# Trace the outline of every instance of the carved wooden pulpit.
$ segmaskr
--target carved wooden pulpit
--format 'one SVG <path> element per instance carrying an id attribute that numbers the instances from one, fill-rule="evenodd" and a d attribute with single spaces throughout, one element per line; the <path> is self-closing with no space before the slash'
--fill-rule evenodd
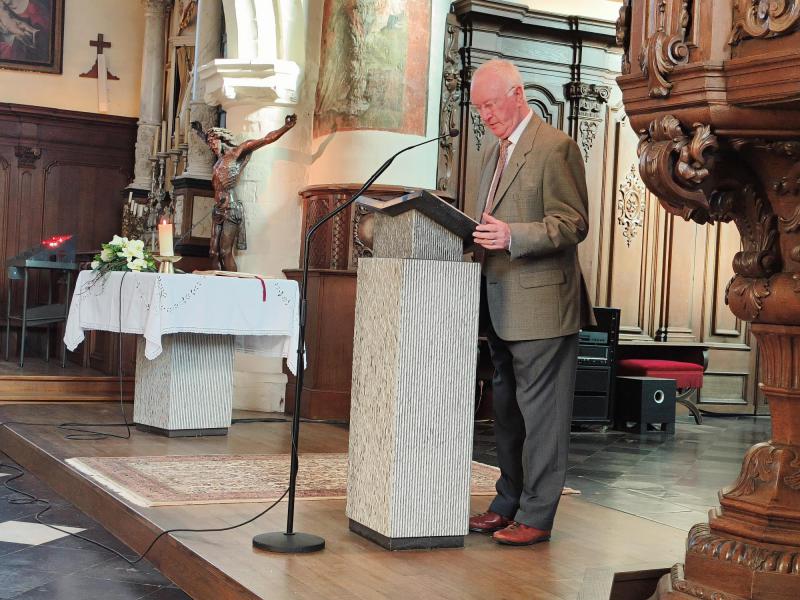
<path id="1" fill-rule="evenodd" d="M 739 479 L 719 494 L 720 507 L 710 511 L 709 522 L 695 525 L 689 533 L 685 560 L 660 581 L 654 598 L 740 600 L 800 598 L 800 0 L 624 0 L 618 23 L 618 40 L 624 47 L 623 74 L 618 80 L 630 122 L 641 138 L 638 150 L 642 179 L 669 212 L 700 223 L 734 221 L 741 235 L 742 249 L 733 260 L 734 276 L 726 289 L 726 301 L 736 317 L 751 322 L 760 353 L 760 386 L 769 402 L 772 416 L 772 439 L 752 447 L 746 454 Z"/>

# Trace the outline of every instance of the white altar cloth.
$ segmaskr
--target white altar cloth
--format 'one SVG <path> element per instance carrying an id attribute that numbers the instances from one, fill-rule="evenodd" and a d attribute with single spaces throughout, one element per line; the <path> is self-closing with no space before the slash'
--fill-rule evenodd
<path id="1" fill-rule="evenodd" d="M 78 277 L 67 321 L 64 339 L 67 348 L 73 351 L 83 339 L 85 330 L 98 330 L 142 334 L 145 341 L 144 356 L 152 361 L 162 353 L 162 335 L 183 332 L 236 335 L 236 346 L 238 350 L 270 357 L 284 357 L 292 373 L 296 373 L 299 290 L 297 283 L 289 280 L 240 278 L 202 275 L 110 272 L 99 278 L 94 271 L 82 271 Z"/>

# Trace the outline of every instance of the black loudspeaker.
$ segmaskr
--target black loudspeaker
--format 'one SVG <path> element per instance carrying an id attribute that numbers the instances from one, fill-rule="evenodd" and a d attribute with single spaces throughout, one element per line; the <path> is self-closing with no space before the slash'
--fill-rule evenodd
<path id="1" fill-rule="evenodd" d="M 647 432 L 647 424 L 661 424 L 661 431 L 674 434 L 675 426 L 676 380 L 646 377 L 618 376 L 616 381 L 615 421 L 617 429 L 626 429 L 626 422 L 634 422 L 638 423 L 637 432 L 642 433 Z"/>

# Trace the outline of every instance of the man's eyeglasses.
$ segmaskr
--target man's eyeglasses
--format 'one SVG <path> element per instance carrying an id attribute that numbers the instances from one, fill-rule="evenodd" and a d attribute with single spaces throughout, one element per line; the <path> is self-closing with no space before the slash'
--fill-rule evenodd
<path id="1" fill-rule="evenodd" d="M 492 112 L 496 108 L 498 104 L 501 100 L 501 98 L 496 98 L 480 104 L 470 103 L 471 107 L 475 109 L 479 113 Z M 514 85 L 506 91 L 504 96 L 507 97 L 511 96 L 516 88 L 520 86 Z"/>

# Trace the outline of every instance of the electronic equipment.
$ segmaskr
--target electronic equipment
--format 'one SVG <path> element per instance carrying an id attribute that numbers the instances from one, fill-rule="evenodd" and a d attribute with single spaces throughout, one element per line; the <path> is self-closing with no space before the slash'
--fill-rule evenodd
<path id="1" fill-rule="evenodd" d="M 573 422 L 584 423 L 599 423 L 610 424 L 614 417 L 613 405 L 615 370 L 615 356 L 619 333 L 620 309 L 613 308 L 595 307 L 594 312 L 597 325 L 580 330 L 578 337 L 578 365 L 576 374 L 575 391 L 573 406 Z"/>

